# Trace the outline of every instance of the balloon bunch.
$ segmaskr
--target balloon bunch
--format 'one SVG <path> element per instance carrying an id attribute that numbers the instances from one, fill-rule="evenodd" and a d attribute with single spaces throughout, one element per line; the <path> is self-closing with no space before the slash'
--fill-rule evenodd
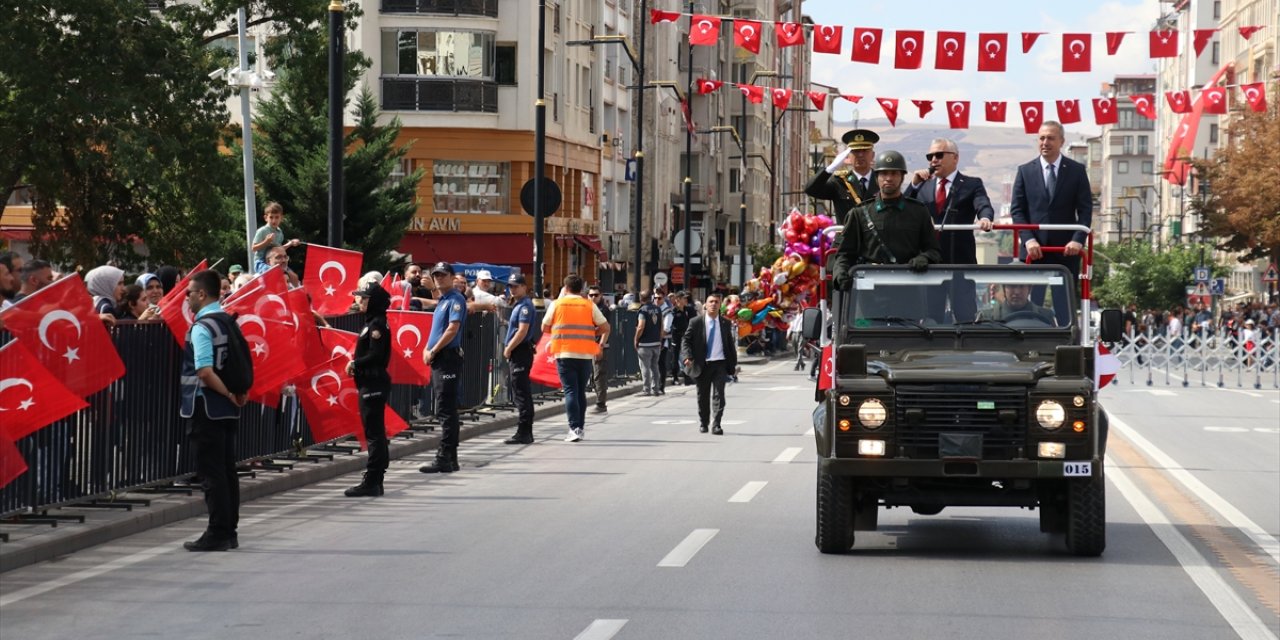
<path id="1" fill-rule="evenodd" d="M 726 310 L 730 317 L 737 318 L 744 325 L 749 325 L 753 333 L 767 325 L 784 330 L 788 327 L 784 317 L 803 307 L 816 303 L 816 293 L 819 282 L 819 270 L 833 239 L 822 231 L 835 223 L 826 215 L 804 214 L 794 208 L 780 227 L 779 232 L 785 239 L 784 255 L 778 258 L 772 265 L 760 268 L 757 278 L 747 281 L 743 291 L 750 294 L 760 294 L 759 298 L 745 304 L 738 302 L 736 307 Z"/>

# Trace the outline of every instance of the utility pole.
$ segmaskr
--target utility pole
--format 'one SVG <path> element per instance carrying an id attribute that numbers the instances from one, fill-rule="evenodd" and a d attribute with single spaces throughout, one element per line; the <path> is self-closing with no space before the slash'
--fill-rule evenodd
<path id="1" fill-rule="evenodd" d="M 242 122 L 242 147 L 244 202 L 248 258 L 247 264 L 252 268 L 254 261 L 253 241 L 257 219 L 253 153 L 253 138 L 251 122 L 250 89 L 247 83 L 240 83 L 239 94 Z M 246 30 L 247 12 L 245 6 L 238 9 L 237 22 L 239 57 L 239 69 L 242 76 L 248 75 L 248 51 Z"/>
<path id="2" fill-rule="evenodd" d="M 344 192 L 343 173 L 344 137 L 343 124 L 344 73 L 345 43 L 343 35 L 344 4 L 340 0 L 331 0 L 329 7 L 329 175 L 328 245 L 340 249 L 343 245 Z"/>
<path id="3" fill-rule="evenodd" d="M 691 176 L 693 131 L 692 126 L 693 46 L 690 41 L 687 48 L 688 55 L 686 93 L 688 121 L 686 127 L 685 174 L 683 184 L 684 204 L 683 245 L 683 287 L 692 292 L 693 284 L 691 265 L 692 226 L 691 222 L 692 214 L 692 180 Z M 687 7 L 691 16 L 694 11 L 694 2 L 690 0 Z M 692 19 L 689 27 L 692 32 Z M 705 259 L 706 252 L 704 247 L 703 254 Z M 642 14 L 641 19 L 646 19 Z"/>
<path id="4" fill-rule="evenodd" d="M 537 59 L 537 98 L 535 102 L 535 161 L 533 181 L 534 217 L 534 246 L 533 250 L 534 268 L 534 285 L 535 299 L 541 300 L 541 292 L 544 287 L 544 267 L 543 260 L 545 211 L 544 204 L 543 183 L 545 171 L 545 53 L 546 0 L 539 0 L 538 40 L 536 53 Z"/>

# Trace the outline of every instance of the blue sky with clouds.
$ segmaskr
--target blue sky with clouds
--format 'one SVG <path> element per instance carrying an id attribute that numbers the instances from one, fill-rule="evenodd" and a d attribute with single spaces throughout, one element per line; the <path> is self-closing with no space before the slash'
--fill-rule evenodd
<path id="1" fill-rule="evenodd" d="M 913 2 L 828 0 L 805 0 L 802 10 L 818 24 L 842 25 L 845 29 L 842 55 L 813 54 L 812 80 L 836 87 L 843 93 L 865 96 L 859 105 L 836 99 L 836 121 L 852 120 L 855 107 L 863 119 L 884 117 L 874 97 L 899 97 L 899 122 L 921 122 L 911 99 L 934 99 L 934 110 L 923 122 L 946 126 L 945 100 L 971 100 L 971 125 L 983 125 L 982 100 L 1042 100 L 1053 115 L 1052 100 L 1079 98 L 1085 119 L 1071 128 L 1080 133 L 1095 131 L 1089 99 L 1098 96 L 1101 84 L 1120 74 L 1155 73 L 1155 64 L 1148 56 L 1146 35 L 1160 15 L 1162 5 L 1155 0 L 1071 0 L 1060 2 L 1040 2 L 1033 0 L 975 0 L 970 2 L 923 0 Z M 1009 32 L 1009 53 L 1006 73 L 977 72 L 976 64 L 978 32 Z M 1093 32 L 1091 73 L 1062 73 L 1061 69 L 1061 33 Z M 900 29 L 925 30 L 924 68 L 917 70 L 893 69 L 893 31 Z M 935 34 L 937 30 L 962 31 L 967 34 L 964 71 L 933 70 Z M 849 59 L 853 27 L 881 27 L 885 29 L 880 65 L 857 63 Z M 1105 31 L 1131 31 L 1115 56 L 1106 56 Z M 1039 38 L 1029 54 L 1021 53 L 1021 33 L 1025 31 L 1049 32 Z M 1021 126 L 1015 106 L 1009 109 L 1008 126 Z"/>

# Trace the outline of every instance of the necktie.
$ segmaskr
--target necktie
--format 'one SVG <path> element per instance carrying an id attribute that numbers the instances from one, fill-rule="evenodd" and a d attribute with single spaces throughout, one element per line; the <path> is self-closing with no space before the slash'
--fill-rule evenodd
<path id="1" fill-rule="evenodd" d="M 1054 164 L 1048 164 L 1048 175 L 1046 181 L 1046 188 L 1050 199 L 1053 198 L 1056 188 L 1056 174 Z"/>
<path id="2" fill-rule="evenodd" d="M 718 322 L 714 319 L 709 318 L 708 320 L 710 327 L 707 339 L 707 350 L 706 357 L 708 360 L 712 356 L 713 350 L 713 346 L 717 337 L 717 326 Z"/>
<path id="3" fill-rule="evenodd" d="M 860 180 L 861 187 L 864 194 L 868 192 L 868 182 L 866 177 L 862 177 Z"/>
<path id="4" fill-rule="evenodd" d="M 946 188 L 947 180 L 945 177 L 939 179 L 937 189 L 935 196 L 935 203 L 937 212 L 940 216 L 945 209 L 947 196 Z"/>

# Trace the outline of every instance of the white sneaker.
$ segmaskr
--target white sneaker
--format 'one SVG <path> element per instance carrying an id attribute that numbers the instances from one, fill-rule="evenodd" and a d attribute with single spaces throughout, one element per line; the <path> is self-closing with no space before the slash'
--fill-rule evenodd
<path id="1" fill-rule="evenodd" d="M 580 430 L 571 429 L 564 439 L 565 442 L 576 442 L 581 440 L 581 434 Z"/>
<path id="2" fill-rule="evenodd" d="M 575 430 L 576 440 L 580 441 L 585 439 L 584 430 L 580 428 Z"/>

